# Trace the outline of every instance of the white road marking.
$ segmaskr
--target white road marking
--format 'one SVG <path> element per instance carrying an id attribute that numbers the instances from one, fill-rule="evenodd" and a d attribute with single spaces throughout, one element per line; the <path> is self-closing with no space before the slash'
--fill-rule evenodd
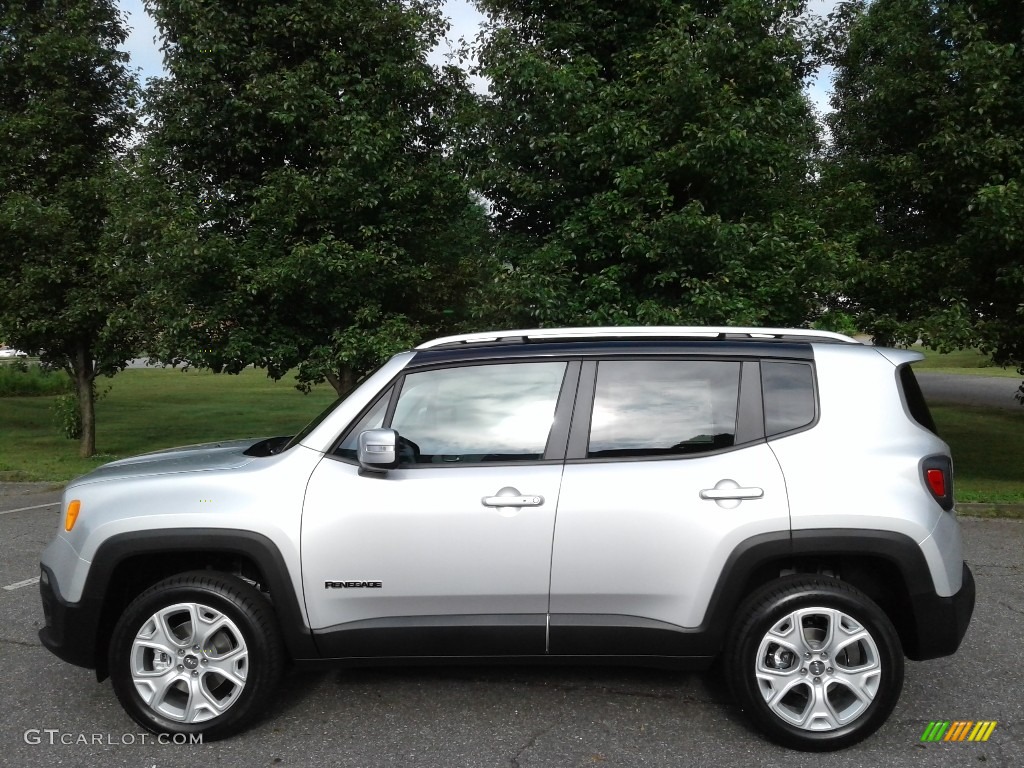
<path id="1" fill-rule="evenodd" d="M 24 587 L 36 584 L 40 581 L 40 577 L 37 576 L 4 586 L 3 589 L 7 591 L 12 591 Z"/>
<path id="2" fill-rule="evenodd" d="M 13 509 L 11 510 L 0 511 L 0 515 L 43 508 L 55 506 L 59 506 L 61 502 L 55 502 L 51 503 Z"/>

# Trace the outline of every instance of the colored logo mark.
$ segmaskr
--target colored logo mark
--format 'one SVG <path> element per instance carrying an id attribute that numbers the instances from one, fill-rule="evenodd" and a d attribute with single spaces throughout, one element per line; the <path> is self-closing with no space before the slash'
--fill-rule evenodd
<path id="1" fill-rule="evenodd" d="M 980 742 L 987 741 L 997 725 L 997 721 L 930 721 L 921 736 L 919 741 L 926 742 L 952 741 L 959 742 L 965 741 Z"/>

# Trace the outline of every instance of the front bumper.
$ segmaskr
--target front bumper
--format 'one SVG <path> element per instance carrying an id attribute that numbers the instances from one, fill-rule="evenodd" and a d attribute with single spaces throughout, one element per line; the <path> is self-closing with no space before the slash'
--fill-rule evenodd
<path id="1" fill-rule="evenodd" d="M 68 603 L 61 597 L 59 587 L 52 571 L 46 565 L 41 566 L 40 589 L 45 622 L 45 626 L 39 631 L 39 637 L 44 647 L 66 662 L 94 670 L 97 665 L 97 636 L 102 605 L 99 601 L 85 597 L 78 603 Z"/>
<path id="2" fill-rule="evenodd" d="M 906 648 L 906 656 L 913 660 L 926 660 L 953 654 L 958 648 L 967 630 L 974 608 L 976 595 L 974 577 L 968 565 L 964 563 L 961 589 L 951 597 L 940 597 L 933 594 L 914 595 L 911 599 L 917 643 L 915 648 Z"/>

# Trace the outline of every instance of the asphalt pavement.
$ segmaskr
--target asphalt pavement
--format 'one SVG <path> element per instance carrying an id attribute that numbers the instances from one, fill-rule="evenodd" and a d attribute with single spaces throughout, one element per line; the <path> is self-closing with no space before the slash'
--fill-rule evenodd
<path id="1" fill-rule="evenodd" d="M 38 555 L 58 526 L 57 491 L 35 484 L 1 484 L 0 489 L 0 595 L 0 766 L 129 766 L 133 768 L 209 766 L 312 766 L 444 768 L 607 766 L 777 766 L 781 768 L 828 768 L 978 766 L 1014 768 L 1024 765 L 1024 521 L 963 519 L 966 552 L 977 579 L 978 601 L 972 625 L 958 654 L 945 659 L 907 664 L 905 688 L 896 711 L 879 732 L 858 746 L 826 757 L 784 750 L 762 739 L 728 697 L 718 673 L 692 674 L 611 667 L 493 667 L 348 670 L 290 672 L 276 702 L 257 726 L 227 741 L 204 744 L 159 744 L 121 711 L 108 682 L 97 683 L 92 672 L 63 663 L 40 646 L 37 633 L 43 621 L 37 587 Z M 997 720 L 997 726 L 986 743 L 921 743 L 920 738 L 930 720 Z"/>
<path id="2" fill-rule="evenodd" d="M 1024 413 L 1024 406 L 1014 397 L 1021 385 L 1021 379 L 1014 378 L 935 373 L 923 370 L 914 372 L 928 404 L 959 404 L 985 406 L 997 408 L 1019 409 Z"/>

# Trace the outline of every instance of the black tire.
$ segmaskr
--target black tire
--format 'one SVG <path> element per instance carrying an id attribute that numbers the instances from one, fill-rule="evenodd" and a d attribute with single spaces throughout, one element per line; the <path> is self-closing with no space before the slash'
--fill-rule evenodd
<path id="1" fill-rule="evenodd" d="M 838 579 L 812 575 L 796 575 L 780 578 L 755 591 L 739 608 L 725 657 L 725 673 L 735 700 L 761 730 L 777 744 L 806 751 L 831 751 L 851 746 L 875 732 L 889 716 L 898 701 L 903 685 L 904 665 L 902 648 L 897 632 L 884 612 L 863 593 Z"/>
<path id="2" fill-rule="evenodd" d="M 202 734 L 204 741 L 224 738 L 250 725 L 267 707 L 281 677 L 284 660 L 283 643 L 272 607 L 256 589 L 232 576 L 211 571 L 199 571 L 177 574 L 148 588 L 127 607 L 114 629 L 109 647 L 109 671 L 115 693 L 125 710 L 139 725 L 158 734 Z"/>

